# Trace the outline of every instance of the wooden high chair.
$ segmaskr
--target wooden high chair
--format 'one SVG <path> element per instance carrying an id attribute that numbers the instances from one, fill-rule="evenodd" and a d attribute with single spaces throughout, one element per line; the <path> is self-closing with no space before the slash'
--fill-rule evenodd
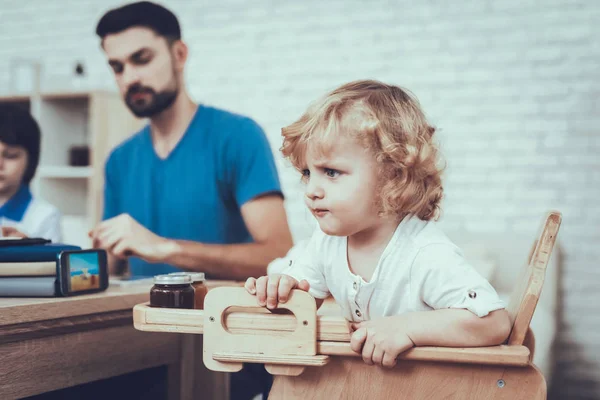
<path id="1" fill-rule="evenodd" d="M 397 367 L 389 369 L 364 364 L 361 357 L 350 349 L 349 323 L 339 316 L 317 315 L 315 300 L 307 293 L 295 289 L 283 308 L 289 309 L 294 315 L 273 313 L 264 308 L 257 307 L 256 299 L 240 287 L 221 287 L 210 290 L 205 300 L 205 310 L 187 310 L 150 308 L 146 303 L 134 307 L 134 325 L 138 330 L 204 334 L 204 364 L 211 370 L 232 372 L 239 371 L 244 363 L 263 363 L 269 372 L 276 375 L 269 399 L 476 399 L 546 399 L 546 383 L 542 375 L 532 362 L 534 350 L 534 338 L 529 326 L 542 289 L 546 267 L 551 254 L 561 222 L 561 213 L 550 212 L 533 247 L 512 295 L 508 308 L 512 329 L 506 344 L 481 348 L 460 348 L 416 347 L 400 355 Z"/>

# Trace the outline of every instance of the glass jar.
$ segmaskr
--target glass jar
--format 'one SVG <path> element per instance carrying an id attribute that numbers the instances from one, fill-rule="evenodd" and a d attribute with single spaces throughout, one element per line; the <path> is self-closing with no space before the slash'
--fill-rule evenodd
<path id="1" fill-rule="evenodd" d="M 204 299 L 208 291 L 208 289 L 205 283 L 205 274 L 201 272 L 175 272 L 168 275 L 181 276 L 190 276 L 192 280 L 192 286 L 194 289 L 194 309 L 204 309 Z"/>
<path id="2" fill-rule="evenodd" d="M 192 281 L 192 285 L 194 289 L 195 293 L 195 301 L 194 309 L 204 309 L 204 300 L 208 290 L 207 286 L 205 284 L 205 273 L 191 273 Z"/>
<path id="3" fill-rule="evenodd" d="M 154 285 L 150 291 L 150 307 L 194 309 L 194 289 L 192 286 L 192 277 L 185 275 L 158 275 L 154 277 Z"/>

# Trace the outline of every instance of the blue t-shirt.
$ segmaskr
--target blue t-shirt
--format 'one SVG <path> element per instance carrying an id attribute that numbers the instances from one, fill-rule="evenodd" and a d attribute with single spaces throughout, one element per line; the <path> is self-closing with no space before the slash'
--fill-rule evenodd
<path id="1" fill-rule="evenodd" d="M 22 221 L 28 208 L 33 199 L 31 192 L 28 185 L 21 185 L 15 194 L 5 203 L 0 207 L 0 218 L 6 218 L 10 219 L 14 221 Z"/>
<path id="2" fill-rule="evenodd" d="M 147 126 L 113 150 L 106 164 L 104 219 L 111 218 L 125 212 L 142 225 L 159 236 L 175 239 L 191 240 L 209 244 L 227 244 L 251 242 L 252 238 L 243 220 L 240 209 L 243 204 L 260 195 L 271 193 L 282 195 L 278 176 L 272 152 L 263 130 L 252 119 L 214 108 L 200 105 L 182 138 L 166 159 L 159 158 L 154 149 L 150 130 Z M 129 257 L 129 264 L 131 276 L 149 276 L 178 271 L 173 265 L 148 263 L 136 257 Z"/>

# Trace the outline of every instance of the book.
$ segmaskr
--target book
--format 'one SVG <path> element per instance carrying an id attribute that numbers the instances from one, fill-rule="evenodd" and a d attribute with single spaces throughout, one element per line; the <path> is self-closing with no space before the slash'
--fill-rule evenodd
<path id="1" fill-rule="evenodd" d="M 53 297 L 57 294 L 56 285 L 56 277 L 2 277 L 0 280 L 0 297 Z"/>
<path id="2" fill-rule="evenodd" d="M 51 244 L 37 245 L 4 247 L 0 248 L 0 263 L 11 262 L 33 262 L 56 261 L 59 254 L 65 250 L 81 250 L 81 247 L 72 245 L 49 243 Z"/>
<path id="3" fill-rule="evenodd" d="M 39 262 L 0 262 L 0 277 L 11 276 L 56 276 L 57 270 L 57 261 L 41 261 Z"/>

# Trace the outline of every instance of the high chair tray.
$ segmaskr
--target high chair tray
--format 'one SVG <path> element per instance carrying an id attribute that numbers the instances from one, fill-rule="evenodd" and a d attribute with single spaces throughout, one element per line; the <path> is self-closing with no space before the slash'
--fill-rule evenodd
<path id="1" fill-rule="evenodd" d="M 417 347 L 403 353 L 399 359 L 410 360 L 491 365 L 524 366 L 530 365 L 530 352 L 527 347 L 520 345 L 498 345 L 500 346 L 465 348 L 435 347 Z M 204 310 L 156 308 L 150 307 L 148 302 L 134 306 L 133 317 L 135 328 L 141 331 L 198 334 L 204 334 Z M 297 321 L 293 315 L 273 313 L 263 307 L 254 309 L 233 309 L 225 318 L 225 324 L 231 334 L 275 334 L 279 335 L 292 332 L 296 329 Z M 350 331 L 348 322 L 340 316 L 317 315 L 317 355 L 348 356 L 361 356 L 350 348 Z"/>

